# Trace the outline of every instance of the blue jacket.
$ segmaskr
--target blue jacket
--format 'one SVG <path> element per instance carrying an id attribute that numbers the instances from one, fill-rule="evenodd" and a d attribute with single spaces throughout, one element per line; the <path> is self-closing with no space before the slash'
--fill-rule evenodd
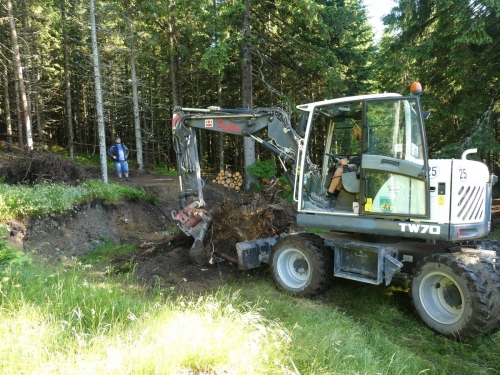
<path id="1" fill-rule="evenodd" d="M 118 149 L 116 145 L 117 144 L 115 144 L 108 149 L 108 155 L 114 160 L 118 160 Z M 129 149 L 123 144 L 122 144 L 125 160 L 128 158 L 129 154 Z M 114 157 L 115 155 L 117 159 L 112 158 Z"/>

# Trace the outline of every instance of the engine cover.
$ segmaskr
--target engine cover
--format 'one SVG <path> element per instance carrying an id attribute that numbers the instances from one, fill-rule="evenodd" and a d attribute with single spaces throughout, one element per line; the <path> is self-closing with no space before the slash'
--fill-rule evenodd
<path id="1" fill-rule="evenodd" d="M 487 210 L 490 205 L 489 199 L 491 199 L 489 179 L 490 179 L 489 173 L 487 167 L 482 163 L 470 160 L 456 159 L 445 159 L 441 160 L 429 160 L 430 196 L 430 205 L 431 211 L 430 221 L 437 223 L 448 223 L 452 225 L 461 224 L 473 224 L 485 222 L 485 216 L 490 214 Z"/>

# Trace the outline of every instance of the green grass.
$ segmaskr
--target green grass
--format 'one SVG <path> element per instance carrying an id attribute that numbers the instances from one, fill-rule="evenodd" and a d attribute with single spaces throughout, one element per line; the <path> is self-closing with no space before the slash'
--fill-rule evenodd
<path id="1" fill-rule="evenodd" d="M 143 199 L 152 203 L 156 202 L 157 198 L 153 196 L 148 196 L 144 190 L 139 190 L 119 184 L 106 184 L 97 180 L 88 180 L 78 186 L 72 186 L 64 184 L 41 184 L 33 186 L 23 185 L 10 185 L 0 183 L 0 221 L 5 221 L 17 217 L 37 216 L 62 213 L 74 206 L 74 205 L 88 202 L 94 198 L 99 198 L 111 202 L 115 202 L 121 199 Z"/>
<path id="2" fill-rule="evenodd" d="M 177 171 L 175 170 L 167 169 L 165 165 L 166 164 L 158 163 L 153 166 L 153 174 L 158 174 L 168 176 L 177 176 Z"/>
<path id="3" fill-rule="evenodd" d="M 9 246 L 7 241 L 3 238 L 8 236 L 9 231 L 8 227 L 4 225 L 0 225 L 0 271 L 9 266 L 14 265 L 24 266 L 25 265 L 31 264 L 31 259 L 26 256 L 23 252 L 15 249 Z"/>
<path id="4" fill-rule="evenodd" d="M 393 290 L 374 286 L 340 285 L 319 300 L 298 299 L 279 292 L 266 280 L 239 286 L 240 290 L 225 288 L 200 296 L 176 296 L 162 289 L 146 296 L 129 278 L 93 278 L 88 276 L 89 269 L 82 265 L 67 270 L 43 269 L 31 266 L 21 268 L 12 267 L 2 276 L 0 301 L 2 308 L 0 352 L 5 373 L 27 373 L 108 374 L 178 373 L 182 371 L 242 374 L 282 374 L 493 374 L 498 373 L 499 336 L 481 338 L 469 343 L 460 343 L 436 336 L 409 313 L 398 299 L 389 295 Z"/>
<path id="5" fill-rule="evenodd" d="M 421 322 L 411 309 L 408 294 L 398 288 L 368 285 L 340 279 L 336 279 L 336 285 L 324 295 L 315 300 L 294 298 L 275 289 L 269 279 L 255 284 L 242 286 L 242 297 L 252 301 L 259 300 L 263 316 L 267 318 L 278 318 L 291 333 L 292 340 L 289 361 L 294 364 L 301 374 L 419 374 L 423 373 L 438 374 L 500 374 L 500 334 L 477 339 L 468 343 L 462 343 L 439 337 Z"/>
<path id="6" fill-rule="evenodd" d="M 171 374 L 185 371 L 239 374 L 282 374 L 283 362 L 291 342 L 288 333 L 279 321 L 264 318 L 257 307 L 243 300 L 238 293 L 224 289 L 202 296 L 172 296 L 169 291 L 159 290 L 147 295 L 130 278 L 90 277 L 91 266 L 81 265 L 68 269 L 49 268 L 31 265 L 21 267 L 14 265 L 3 270 L 0 287 L 0 367 L 4 373 L 89 374 Z"/>
<path id="7" fill-rule="evenodd" d="M 91 155 L 84 153 L 75 153 L 74 156 L 75 163 L 76 163 L 81 166 L 85 167 L 89 167 L 100 168 L 100 155 L 98 154 L 89 154 Z M 112 168 L 113 166 L 113 162 L 107 156 L 107 164 L 108 168 Z M 69 154 L 66 150 L 63 155 L 64 157 L 69 158 Z"/>
<path id="8" fill-rule="evenodd" d="M 74 162 L 78 165 L 85 167 L 93 167 L 100 168 L 100 154 L 98 153 L 88 154 L 90 153 L 77 152 L 75 149 L 74 154 Z M 46 150 L 65 158 L 69 158 L 69 154 L 68 150 L 60 146 L 56 145 L 52 145 L 52 146 Z M 111 160 L 107 157 L 107 162 L 108 168 L 112 168 L 113 164 Z"/>
<path id="9" fill-rule="evenodd" d="M 117 244 L 113 242 L 106 239 L 100 239 L 103 241 L 103 245 L 97 247 L 91 252 L 81 257 L 80 260 L 85 263 L 91 263 L 89 264 L 108 262 L 114 259 L 119 256 L 129 254 L 138 247 L 136 245 L 126 244 Z"/>
<path id="10" fill-rule="evenodd" d="M 500 240 L 500 229 L 494 229 L 496 230 L 492 230 L 486 238 L 494 240 Z"/>
<path id="11" fill-rule="evenodd" d="M 71 267 L 42 267 L 34 262 L 14 261 L 28 258 L 23 254 L 9 249 L 14 256 L 0 263 L 0 363 L 3 373 L 100 374 L 168 374 L 183 373 L 280 374 L 500 374 L 500 333 L 463 343 L 439 337 L 423 324 L 411 310 L 407 292 L 399 288 L 376 286 L 338 279 L 332 289 L 316 299 L 295 298 L 275 288 L 266 269 L 254 271 L 255 277 L 243 274 L 217 291 L 200 295 L 178 295 L 173 288 L 145 291 L 131 273 L 115 276 L 98 270 L 114 256 L 130 251 L 129 247 L 107 242 L 91 257 Z"/>

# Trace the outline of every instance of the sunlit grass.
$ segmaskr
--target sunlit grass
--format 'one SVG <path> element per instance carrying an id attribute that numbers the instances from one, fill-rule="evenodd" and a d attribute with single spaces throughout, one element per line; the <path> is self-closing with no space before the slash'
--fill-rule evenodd
<path id="1" fill-rule="evenodd" d="M 0 221 L 8 220 L 16 217 L 39 216 L 49 214 L 53 214 L 62 213 L 71 208 L 75 205 L 85 203 L 94 198 L 99 198 L 111 202 L 115 202 L 121 199 L 146 199 L 149 201 L 153 201 L 143 190 L 139 190 L 122 185 L 114 184 L 106 184 L 97 180 L 88 180 L 77 186 L 73 186 L 62 183 L 47 184 L 40 184 L 32 186 L 26 185 L 10 185 L 0 183 Z"/>
<path id="2" fill-rule="evenodd" d="M 283 362 L 290 344 L 289 332 L 276 320 L 264 318 L 257 307 L 245 302 L 238 294 L 225 289 L 203 296 L 175 297 L 159 290 L 147 297 L 137 288 L 131 288 L 126 279 L 100 278 L 93 279 L 86 276 L 87 266 L 81 265 L 65 271 L 28 266 L 22 268 L 10 267 L 4 269 L 0 287 L 0 365 L 3 373 L 69 374 L 166 374 L 181 373 L 186 369 L 194 372 L 203 371 L 236 374 L 259 374 L 282 373 L 285 368 Z"/>
<path id="3" fill-rule="evenodd" d="M 292 297 L 275 289 L 269 277 L 261 279 L 247 278 L 244 274 L 219 290 L 199 295 L 178 296 L 175 287 L 164 289 L 158 287 L 146 293 L 130 273 L 117 277 L 94 271 L 98 264 L 77 264 L 71 267 L 41 267 L 34 264 L 13 262 L 9 258 L 0 268 L 0 364 L 3 373 L 72 374 L 188 374 L 192 373 L 235 374 L 486 374 L 497 373 L 500 350 L 500 335 L 487 336 L 467 343 L 456 342 L 436 335 L 411 312 L 406 293 L 401 289 L 355 283 L 347 280 L 339 281 L 318 300 Z M 110 244 L 103 248 L 104 257 L 113 251 Z"/>

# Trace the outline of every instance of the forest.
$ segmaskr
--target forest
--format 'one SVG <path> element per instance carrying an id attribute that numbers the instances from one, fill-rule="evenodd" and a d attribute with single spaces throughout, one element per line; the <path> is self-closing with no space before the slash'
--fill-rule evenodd
<path id="1" fill-rule="evenodd" d="M 375 40 L 363 0 L 89 0 L 4 0 L 1 7 L 0 35 L 3 88 L 0 92 L 0 142 L 27 152 L 61 150 L 73 159 L 76 154 L 101 155 L 101 166 L 105 149 L 118 134 L 130 149 L 137 168 L 158 164 L 175 169 L 175 153 L 172 146 L 172 111 L 177 106 L 204 108 L 214 105 L 226 108 L 246 108 L 280 106 L 296 120 L 296 105 L 319 100 L 379 92 L 394 92 L 408 95 L 410 84 L 417 80 L 423 85 L 422 104 L 432 115 L 425 123 L 429 152 L 432 158 L 457 158 L 465 149 L 478 148 L 477 157 L 498 173 L 499 145 L 498 121 L 500 110 L 500 0 L 398 0 L 384 20 L 385 30 L 380 40 Z M 212 132 L 199 132 L 198 145 L 204 169 L 216 171 L 226 166 L 240 171 L 244 164 L 243 139 Z M 256 145 L 256 159 L 265 160 L 269 155 Z"/>

